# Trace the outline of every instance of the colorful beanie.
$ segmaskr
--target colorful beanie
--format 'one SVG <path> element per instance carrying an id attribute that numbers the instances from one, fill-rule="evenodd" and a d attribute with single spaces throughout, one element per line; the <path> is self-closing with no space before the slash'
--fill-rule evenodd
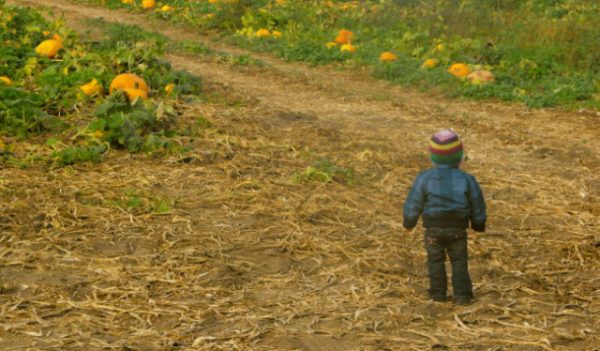
<path id="1" fill-rule="evenodd" d="M 451 165 L 460 163 L 463 156 L 463 145 L 457 134 L 451 129 L 441 129 L 431 137 L 429 148 L 430 154 L 430 159 L 436 164 L 442 164 Z"/>

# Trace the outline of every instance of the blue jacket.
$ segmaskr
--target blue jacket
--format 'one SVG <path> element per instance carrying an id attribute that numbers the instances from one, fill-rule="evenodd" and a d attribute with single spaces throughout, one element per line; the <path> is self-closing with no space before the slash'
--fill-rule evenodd
<path id="1" fill-rule="evenodd" d="M 467 228 L 470 222 L 473 229 L 480 232 L 485 231 L 486 215 L 486 206 L 480 186 L 473 176 L 461 170 L 457 166 L 443 165 L 437 165 L 436 167 L 423 171 L 416 177 L 403 208 L 403 226 L 408 229 L 414 228 L 422 214 L 424 227 L 456 227 Z"/>

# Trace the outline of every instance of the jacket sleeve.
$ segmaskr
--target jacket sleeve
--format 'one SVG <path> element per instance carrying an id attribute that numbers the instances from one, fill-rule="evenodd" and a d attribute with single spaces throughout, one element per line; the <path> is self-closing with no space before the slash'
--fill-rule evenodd
<path id="1" fill-rule="evenodd" d="M 419 217 L 421 216 L 424 205 L 426 199 L 426 195 L 423 188 L 424 183 L 423 178 L 421 173 L 415 180 L 409 193 L 403 208 L 403 225 L 406 229 L 410 229 L 414 228 L 417 224 Z"/>
<path id="2" fill-rule="evenodd" d="M 478 232 L 483 232 L 485 231 L 487 215 L 486 214 L 486 206 L 483 194 L 479 184 L 475 178 L 471 176 L 469 179 L 469 200 L 471 207 L 471 212 L 470 217 L 471 225 L 472 229 Z"/>

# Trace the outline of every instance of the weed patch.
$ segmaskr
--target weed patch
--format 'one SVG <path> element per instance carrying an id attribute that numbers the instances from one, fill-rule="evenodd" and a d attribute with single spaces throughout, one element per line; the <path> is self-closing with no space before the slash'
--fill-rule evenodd
<path id="1" fill-rule="evenodd" d="M 314 182 L 329 183 L 334 182 L 351 185 L 354 185 L 358 183 L 358 178 L 356 172 L 351 168 L 340 167 L 334 164 L 328 159 L 324 158 L 314 162 L 303 171 L 295 174 L 291 177 L 295 183 Z"/>

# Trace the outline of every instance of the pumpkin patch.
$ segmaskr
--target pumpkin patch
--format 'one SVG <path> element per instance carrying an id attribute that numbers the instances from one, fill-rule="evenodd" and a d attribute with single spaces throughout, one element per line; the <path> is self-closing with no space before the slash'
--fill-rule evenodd
<path id="1" fill-rule="evenodd" d="M 599 344 L 600 304 L 597 274 L 600 270 L 600 177 L 599 117 L 600 81 L 593 65 L 581 72 L 563 65 L 568 55 L 583 63 L 597 51 L 585 30 L 598 33 L 584 10 L 597 1 L 489 0 L 157 0 L 155 8 L 143 10 L 141 0 L 0 0 L 0 299 L 2 306 L 0 350 L 152 351 L 365 350 L 595 350 Z M 475 302 L 462 307 L 460 289 L 448 289 L 431 302 L 425 261 L 432 243 L 427 221 L 458 226 L 455 247 L 469 245 Z M 453 198 L 462 204 L 453 222 L 445 211 L 437 221 L 422 215 L 414 232 L 404 231 L 402 200 L 414 196 L 406 205 L 421 208 L 430 188 L 438 185 L 463 188 Z M 465 148 L 460 168 L 477 175 L 482 187 L 451 179 L 459 165 L 437 167 L 426 182 L 413 181 L 419 172 L 432 167 L 426 148 L 435 129 L 453 126 L 462 138 L 446 132 L 434 138 L 441 155 Z M 466 238 L 470 204 L 484 192 L 492 219 L 485 235 Z M 530 8 L 537 10 L 531 32 L 495 33 L 498 24 L 512 26 L 498 11 Z M 586 38 L 587 50 L 567 50 L 547 60 L 535 47 L 542 41 L 550 53 L 564 35 L 574 41 Z M 57 40 L 63 47 L 50 58 L 35 51 L 44 40 Z M 30 4 L 49 6 L 57 17 L 33 11 Z M 519 106 L 510 100 L 534 106 L 563 106 L 540 110 Z M 177 66 L 205 75 L 207 84 Z M 452 196 L 442 192 L 440 206 L 447 206 Z M 527 28 L 527 22 L 517 15 L 508 18 Z M 517 47 L 524 38 L 531 38 L 522 53 Z"/>
<path id="2" fill-rule="evenodd" d="M 157 46 L 156 37 L 124 25 L 112 24 L 105 25 L 106 37 L 94 42 L 83 41 L 60 20 L 50 23 L 30 9 L 16 10 L 0 1 L 0 41 L 3 45 L 0 61 L 0 134 L 20 137 L 26 139 L 30 135 L 58 133 L 47 146 L 53 151 L 41 158 L 37 156 L 30 158 L 58 165 L 66 165 L 82 162 L 101 162 L 103 154 L 108 151 L 107 146 L 126 149 L 130 152 L 163 152 L 177 148 L 168 136 L 154 135 L 167 125 L 164 120 L 158 125 L 156 118 L 176 114 L 168 102 L 198 91 L 200 85 L 198 79 L 184 72 L 174 71 L 169 64 L 159 58 L 161 53 Z M 154 83 L 167 88 L 158 90 L 150 99 L 148 85 L 144 79 L 132 72 L 122 73 L 130 65 L 141 70 Z M 72 125 L 64 116 L 76 116 L 81 119 Z M 104 96 L 104 87 L 102 83 L 109 81 L 108 96 Z M 79 128 L 84 128 L 68 136 L 60 134 L 65 129 L 70 133 Z M 174 81 L 178 83 L 177 95 L 173 94 L 175 87 Z M 124 123 L 128 125 L 131 129 L 123 128 Z M 143 99 L 145 103 L 133 103 Z M 69 47 L 62 46 L 66 41 Z"/>
<path id="3" fill-rule="evenodd" d="M 494 96 L 535 105 L 591 104 L 597 105 L 599 73 L 587 74 L 600 60 L 597 45 L 600 29 L 585 24 L 596 22 L 598 10 L 593 1 L 545 1 L 531 0 L 515 1 L 513 6 L 495 6 L 489 1 L 463 0 L 460 6 L 449 0 L 397 1 L 387 0 L 316 0 L 312 1 L 246 0 L 161 0 L 154 3 L 157 11 L 147 11 L 148 15 L 162 20 L 188 24 L 202 31 L 211 30 L 250 51 L 269 52 L 282 59 L 317 64 L 346 62 L 371 68 L 374 76 L 402 84 L 431 88 L 451 94 L 481 98 Z M 150 0 L 77 0 L 84 2 L 124 8 L 134 12 L 149 5 Z M 480 65 L 503 79 L 467 78 Z M 475 82 L 470 88 L 462 82 Z M 403 66 L 387 64 L 401 61 Z M 523 90 L 532 83 L 536 88 Z M 448 79 L 449 74 L 459 80 Z M 532 37 L 545 39 L 531 41 Z M 540 23 L 532 20 L 539 17 Z"/>

